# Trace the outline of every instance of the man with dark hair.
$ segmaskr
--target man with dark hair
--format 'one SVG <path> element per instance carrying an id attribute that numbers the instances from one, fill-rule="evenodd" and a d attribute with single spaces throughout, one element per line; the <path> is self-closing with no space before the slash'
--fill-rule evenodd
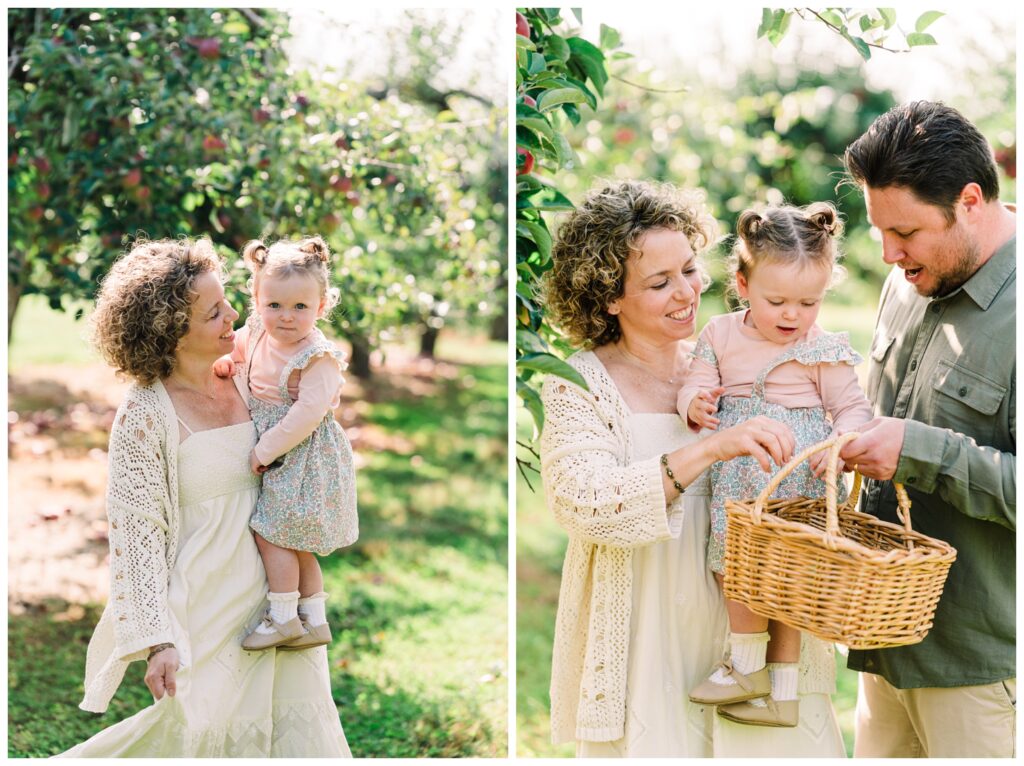
<path id="1" fill-rule="evenodd" d="M 854 756 L 868 757 L 944 757 L 1013 756 L 1015 752 L 1015 206 L 1000 203 L 993 153 L 979 130 L 954 109 L 935 102 L 918 102 L 890 109 L 845 151 L 848 175 L 864 192 L 869 220 L 881 235 L 883 260 L 894 267 L 884 284 L 870 355 L 867 392 L 877 415 L 842 452 L 843 460 L 868 478 L 860 510 L 896 522 L 896 498 L 890 480 L 904 484 L 911 497 L 914 529 L 952 544 L 957 550 L 930 632 L 922 642 L 910 646 L 850 652 L 848 666 L 860 671 Z"/>

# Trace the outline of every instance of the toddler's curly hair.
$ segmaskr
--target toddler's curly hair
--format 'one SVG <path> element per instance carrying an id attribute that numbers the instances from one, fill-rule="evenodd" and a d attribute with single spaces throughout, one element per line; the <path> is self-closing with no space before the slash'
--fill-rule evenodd
<path id="1" fill-rule="evenodd" d="M 682 232 L 698 255 L 716 242 L 718 224 L 706 209 L 703 191 L 680 189 L 670 184 L 631 180 L 610 183 L 590 192 L 558 229 L 552 252 L 553 268 L 544 275 L 541 286 L 542 298 L 550 319 L 577 348 L 595 348 L 617 340 L 621 333 L 618 319 L 607 311 L 609 304 L 623 296 L 627 259 L 638 250 L 642 239 L 649 231 L 663 229 Z M 706 272 L 698 259 L 704 288 L 711 284 Z"/>

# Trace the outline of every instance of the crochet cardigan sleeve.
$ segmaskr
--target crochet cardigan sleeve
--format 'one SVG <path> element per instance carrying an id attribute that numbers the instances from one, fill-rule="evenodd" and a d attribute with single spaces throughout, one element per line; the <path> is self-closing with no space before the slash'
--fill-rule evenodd
<path id="1" fill-rule="evenodd" d="M 588 381 L 589 392 L 559 377 L 549 375 L 542 386 L 545 420 L 541 441 L 541 467 L 547 502 L 556 520 L 572 537 L 592 543 L 628 547 L 641 546 L 672 537 L 658 457 L 627 464 L 629 435 L 624 403 L 611 381 L 591 368 L 572 359 Z"/>
<path id="2" fill-rule="evenodd" d="M 132 656 L 155 644 L 173 641 L 167 601 L 168 575 L 168 521 L 171 499 L 168 484 L 167 458 L 162 436 L 165 430 L 163 415 L 130 396 L 117 413 L 110 437 L 108 486 L 106 496 L 109 530 L 111 591 L 107 609 L 111 610 L 116 648 L 115 655 L 124 660 L 137 659 Z"/>

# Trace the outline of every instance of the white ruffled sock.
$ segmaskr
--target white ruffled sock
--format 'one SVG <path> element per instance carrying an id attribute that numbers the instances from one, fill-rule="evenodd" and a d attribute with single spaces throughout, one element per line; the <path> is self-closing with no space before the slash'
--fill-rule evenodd
<path id="1" fill-rule="evenodd" d="M 309 625 L 314 626 L 322 625 L 327 623 L 325 604 L 328 597 L 327 593 L 322 591 L 298 600 L 298 613 Z"/>
<path id="2" fill-rule="evenodd" d="M 274 623 L 281 624 L 286 623 L 297 616 L 297 611 L 299 596 L 299 591 L 278 593 L 269 592 L 267 596 L 269 603 L 269 613 Z M 264 634 L 269 634 L 275 631 L 274 626 L 266 626 L 261 622 L 255 631 Z"/>
<path id="3" fill-rule="evenodd" d="M 731 664 L 736 671 L 744 675 L 755 672 L 764 667 L 767 647 L 770 635 L 766 631 L 757 633 L 730 633 L 729 639 Z M 735 681 L 719 668 L 709 677 L 712 682 L 722 685 L 736 685 Z"/>
<path id="4" fill-rule="evenodd" d="M 768 667 L 771 684 L 771 697 L 778 701 L 794 700 L 798 699 L 798 663 L 769 663 Z"/>

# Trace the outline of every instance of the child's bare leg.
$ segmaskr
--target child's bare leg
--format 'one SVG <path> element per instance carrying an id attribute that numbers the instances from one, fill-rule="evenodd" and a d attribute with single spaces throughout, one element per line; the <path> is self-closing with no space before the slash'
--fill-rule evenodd
<path id="1" fill-rule="evenodd" d="M 768 624 L 767 629 L 771 638 L 767 653 L 767 661 L 773 663 L 797 663 L 799 660 L 801 644 L 801 632 L 796 629 L 772 619 Z"/>
<path id="2" fill-rule="evenodd" d="M 299 572 L 298 589 L 300 593 L 300 597 L 304 598 L 323 591 L 323 578 L 319 563 L 315 555 L 309 552 L 296 551 L 298 562 Z"/>
<path id="3" fill-rule="evenodd" d="M 255 534 L 256 541 L 266 572 L 270 591 L 274 593 L 281 593 L 297 591 L 299 587 L 300 575 L 299 557 L 296 551 L 280 547 L 264 539 L 259 534 Z"/>
<path id="4" fill-rule="evenodd" d="M 731 632 L 740 633 L 762 633 L 768 630 L 769 620 L 754 613 L 743 604 L 729 599 L 725 599 Z M 715 577 L 721 587 L 725 578 L 716 572 Z"/>

